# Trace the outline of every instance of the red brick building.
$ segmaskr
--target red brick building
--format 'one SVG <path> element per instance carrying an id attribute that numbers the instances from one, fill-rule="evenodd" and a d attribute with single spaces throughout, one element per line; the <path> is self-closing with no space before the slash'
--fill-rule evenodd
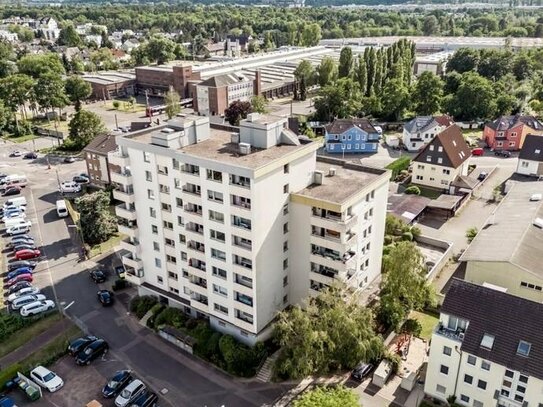
<path id="1" fill-rule="evenodd" d="M 522 149 L 525 138 L 529 134 L 543 135 L 543 124 L 533 116 L 513 115 L 515 116 L 502 116 L 492 122 L 486 124 L 483 133 L 483 137 L 488 147 L 494 150 L 504 150 L 513 151 Z"/>

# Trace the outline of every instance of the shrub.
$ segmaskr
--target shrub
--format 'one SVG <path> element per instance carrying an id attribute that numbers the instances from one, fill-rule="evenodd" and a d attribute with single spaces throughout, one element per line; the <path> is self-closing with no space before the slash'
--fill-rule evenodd
<path id="1" fill-rule="evenodd" d="M 183 327 L 185 323 L 187 318 L 181 310 L 177 308 L 167 307 L 163 309 L 156 315 L 154 326 L 157 328 L 163 325 L 170 325 L 179 328 Z"/>
<path id="2" fill-rule="evenodd" d="M 266 355 L 263 343 L 258 343 L 252 348 L 238 342 L 231 335 L 224 335 L 220 340 L 219 347 L 226 364 L 226 370 L 230 373 L 244 377 L 250 377 L 256 375 L 256 370 L 260 362 Z"/>
<path id="3" fill-rule="evenodd" d="M 6 314 L 2 313 L 0 316 L 0 342 L 15 332 L 23 328 L 32 324 L 36 321 L 43 318 L 46 315 L 32 318 L 24 318 L 17 314 Z"/>
<path id="4" fill-rule="evenodd" d="M 158 315 L 163 311 L 166 306 L 162 304 L 158 303 L 157 303 L 149 310 L 152 314 L 146 323 L 147 327 L 153 329 L 157 326 L 155 322 Z"/>
<path id="5" fill-rule="evenodd" d="M 411 185 L 413 186 L 409 186 L 405 191 L 404 190 L 405 194 L 409 194 L 420 195 L 421 193 L 421 191 L 419 187 L 417 186 Z"/>
<path id="6" fill-rule="evenodd" d="M 411 232 L 407 231 L 403 233 L 402 234 L 402 240 L 407 241 L 413 241 L 413 234 Z"/>
<path id="7" fill-rule="evenodd" d="M 419 321 L 415 319 L 411 318 L 408 318 L 403 324 L 401 328 L 401 332 L 403 332 L 414 335 L 414 336 L 419 337 L 422 330 L 422 327 Z"/>
<path id="8" fill-rule="evenodd" d="M 476 236 L 478 232 L 478 230 L 476 227 L 472 227 L 466 231 L 466 238 L 467 238 L 469 243 L 471 243 Z"/>
<path id="9" fill-rule="evenodd" d="M 189 318 L 185 323 L 185 328 L 189 330 L 190 331 L 196 328 L 198 324 L 198 321 L 192 318 Z"/>
<path id="10" fill-rule="evenodd" d="M 384 244 L 385 246 L 389 245 L 393 242 L 393 238 L 391 236 L 387 235 L 384 238 Z"/>
<path id="11" fill-rule="evenodd" d="M 384 360 L 386 360 L 390 363 L 392 371 L 392 375 L 394 375 L 399 371 L 401 364 L 401 358 L 398 354 L 388 351 L 384 356 Z"/>
<path id="12" fill-rule="evenodd" d="M 113 108 L 117 110 L 118 110 L 120 106 L 120 102 L 116 100 L 115 99 L 112 103 Z"/>
<path id="13" fill-rule="evenodd" d="M 393 179 L 399 174 L 403 171 L 406 171 L 409 167 L 411 160 L 409 156 L 403 156 L 388 164 L 385 168 L 390 170 L 392 171 L 391 178 L 392 179 Z"/>
<path id="14" fill-rule="evenodd" d="M 140 320 L 157 302 L 156 297 L 152 296 L 141 296 L 133 299 L 130 304 L 130 311 L 133 312 Z"/>
<path id="15" fill-rule="evenodd" d="M 411 227 L 410 231 L 414 238 L 419 237 L 421 234 L 421 229 L 417 227 Z"/>
<path id="16" fill-rule="evenodd" d="M 117 279 L 112 286 L 112 290 L 115 291 L 117 291 L 125 288 L 128 287 L 129 282 L 123 279 Z"/>
<path id="17" fill-rule="evenodd" d="M 21 370 L 22 369 L 21 365 L 17 364 L 14 364 L 7 367 L 3 368 L 1 372 L 0 373 L 0 389 L 4 389 L 5 386 L 7 382 L 8 382 L 16 376 L 17 372 Z"/>

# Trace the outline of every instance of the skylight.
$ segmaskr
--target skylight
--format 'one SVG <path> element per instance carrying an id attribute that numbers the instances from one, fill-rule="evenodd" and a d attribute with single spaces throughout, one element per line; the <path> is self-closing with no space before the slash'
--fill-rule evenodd
<path id="1" fill-rule="evenodd" d="M 490 350 L 492 350 L 495 337 L 492 335 L 487 334 L 485 333 L 481 341 L 480 347 Z"/>
<path id="2" fill-rule="evenodd" d="M 525 357 L 529 356 L 530 351 L 531 347 L 531 344 L 527 342 L 521 340 L 519 343 L 517 350 L 517 354 Z"/>

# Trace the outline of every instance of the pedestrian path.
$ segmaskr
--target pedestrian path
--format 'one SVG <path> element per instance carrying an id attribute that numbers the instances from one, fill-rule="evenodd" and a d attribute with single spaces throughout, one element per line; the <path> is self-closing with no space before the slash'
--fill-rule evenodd
<path id="1" fill-rule="evenodd" d="M 256 376 L 256 380 L 262 382 L 267 383 L 265 382 L 270 382 L 273 372 L 273 366 L 279 355 L 279 351 L 276 351 L 276 352 L 267 358 L 262 366 Z"/>

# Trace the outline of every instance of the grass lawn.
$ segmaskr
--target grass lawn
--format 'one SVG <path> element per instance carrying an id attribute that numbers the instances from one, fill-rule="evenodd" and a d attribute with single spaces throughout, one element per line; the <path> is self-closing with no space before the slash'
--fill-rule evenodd
<path id="1" fill-rule="evenodd" d="M 29 135 L 17 136 L 13 135 L 9 135 L 2 137 L 6 140 L 8 140 L 17 143 L 21 143 L 27 141 L 29 141 L 34 139 L 39 138 L 39 136 L 32 134 L 27 134 Z"/>
<path id="2" fill-rule="evenodd" d="M 146 108 L 145 104 L 134 103 L 133 107 L 131 108 L 130 108 L 128 103 L 124 100 L 117 100 L 120 104 L 118 109 L 116 109 L 113 105 L 113 101 L 106 101 L 106 103 L 102 106 L 108 110 L 116 110 L 122 112 L 132 113 L 139 112 L 145 112 Z"/>
<path id="3" fill-rule="evenodd" d="M 409 318 L 416 319 L 420 323 L 422 328 L 421 332 L 420 337 L 428 341 L 431 339 L 432 333 L 438 323 L 439 319 L 437 314 L 425 312 L 412 311 L 409 315 Z"/>
<path id="4" fill-rule="evenodd" d="M 59 121 L 43 119 L 34 119 L 33 122 L 34 125 L 51 130 L 54 130 L 66 133 L 66 134 L 69 132 L 68 123 L 67 121 L 63 121 L 61 120 Z M 56 121 L 56 125 L 55 127 L 55 123 Z"/>
<path id="5" fill-rule="evenodd" d="M 115 234 L 107 240 L 107 241 L 97 245 L 93 246 L 90 248 L 89 257 L 90 258 L 94 257 L 108 251 L 117 246 L 120 242 L 123 236 L 119 234 Z"/>
<path id="6" fill-rule="evenodd" d="M 46 331 L 49 327 L 53 325 L 60 319 L 60 315 L 58 313 L 54 313 L 42 319 L 31 325 L 23 328 L 17 331 L 0 343 L 0 358 L 10 353 L 18 348 L 34 337 Z"/>
<path id="7" fill-rule="evenodd" d="M 431 199 L 436 199 L 441 195 L 444 193 L 442 191 L 428 188 L 425 188 L 419 185 L 416 186 L 419 186 L 421 193 L 420 195 Z"/>

